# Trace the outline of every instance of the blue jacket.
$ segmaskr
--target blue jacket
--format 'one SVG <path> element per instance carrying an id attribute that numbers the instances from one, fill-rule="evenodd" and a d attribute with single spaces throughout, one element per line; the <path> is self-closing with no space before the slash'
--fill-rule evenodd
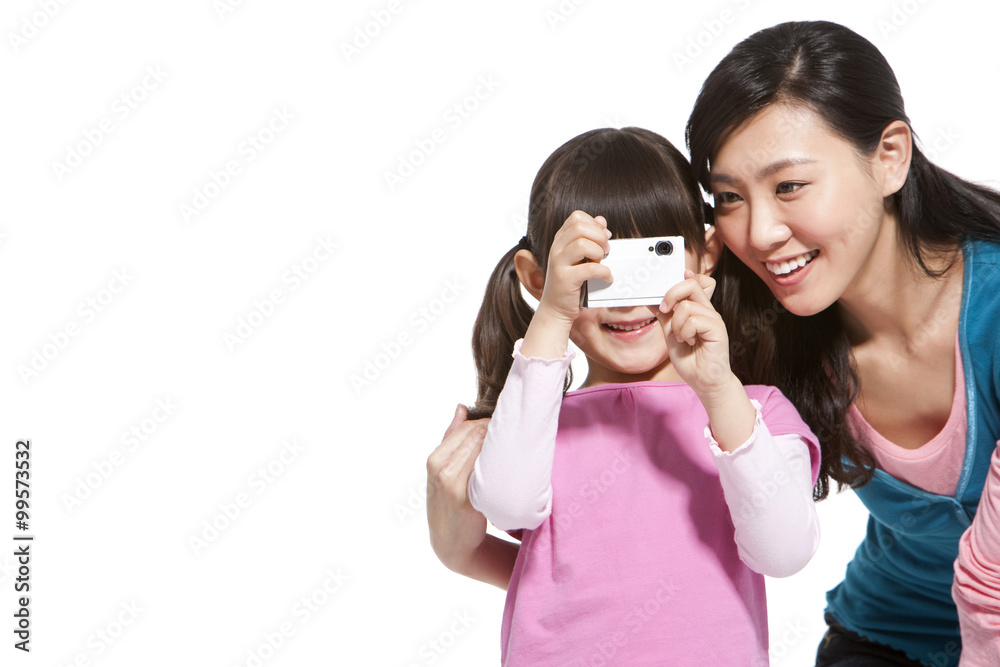
<path id="1" fill-rule="evenodd" d="M 870 512 L 867 534 L 847 568 L 845 580 L 827 594 L 828 610 L 841 625 L 874 641 L 902 650 L 913 660 L 937 667 L 957 666 L 961 647 L 957 610 L 951 594 L 959 538 L 970 525 L 978 506 L 992 454 L 1000 437 L 1000 244 L 970 239 L 963 244 L 964 280 L 958 336 L 965 377 L 967 412 L 967 438 L 965 455 L 954 498 L 933 494 L 910 485 L 877 468 L 871 482 L 855 491 Z"/>

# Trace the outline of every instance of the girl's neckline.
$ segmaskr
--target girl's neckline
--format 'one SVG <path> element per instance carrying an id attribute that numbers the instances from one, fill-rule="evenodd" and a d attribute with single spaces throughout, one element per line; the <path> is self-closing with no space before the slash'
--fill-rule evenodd
<path id="1" fill-rule="evenodd" d="M 689 387 L 686 383 L 674 381 L 661 381 L 650 380 L 646 381 L 642 381 L 623 383 L 604 383 L 588 387 L 583 387 L 566 392 L 565 397 L 573 396 L 605 390 L 615 390 L 627 388 L 654 387 L 666 387 L 670 386 L 681 387 Z"/>

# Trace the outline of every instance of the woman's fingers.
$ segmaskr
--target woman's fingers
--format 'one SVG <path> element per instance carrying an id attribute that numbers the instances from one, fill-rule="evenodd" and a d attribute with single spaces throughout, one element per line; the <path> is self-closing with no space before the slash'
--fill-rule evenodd
<path id="1" fill-rule="evenodd" d="M 467 412 L 464 406 L 459 406 L 440 444 L 429 456 L 427 462 L 428 479 L 438 479 L 457 474 L 474 465 L 475 460 L 481 449 L 486 432 L 489 419 L 466 420 Z"/>
<path id="2" fill-rule="evenodd" d="M 468 411 L 466 406 L 462 404 L 458 404 L 451 423 L 445 431 L 444 438 L 446 438 L 466 420 Z"/>

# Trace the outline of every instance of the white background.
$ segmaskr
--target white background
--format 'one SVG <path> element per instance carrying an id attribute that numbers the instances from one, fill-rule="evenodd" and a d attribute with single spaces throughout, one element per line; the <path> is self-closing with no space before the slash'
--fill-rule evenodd
<path id="1" fill-rule="evenodd" d="M 469 332 L 494 262 L 523 234 L 529 186 L 543 159 L 565 140 L 592 127 L 638 125 L 663 133 L 683 150 L 683 128 L 702 80 L 732 45 L 757 30 L 786 20 L 820 18 L 842 22 L 875 42 L 896 69 L 915 129 L 939 164 L 975 181 L 994 180 L 998 7 L 988 2 L 871 1 L 820 5 L 783 1 L 493 3 L 190 1 L 168 3 L 7 0 L 2 11 L 0 207 L 0 478 L 0 663 L 51 665 L 489 665 L 498 663 L 503 592 L 448 572 L 430 550 L 424 511 L 425 462 L 459 402 L 475 399 Z M 823 630 L 824 591 L 837 583 L 865 528 L 865 512 L 846 494 L 820 504 L 823 544 L 809 567 L 789 580 L 768 582 L 773 665 L 809 665 Z M 14 442 L 32 439 L 31 655 L 14 650 Z M 724 642 L 724 627 L 705 630 Z"/>

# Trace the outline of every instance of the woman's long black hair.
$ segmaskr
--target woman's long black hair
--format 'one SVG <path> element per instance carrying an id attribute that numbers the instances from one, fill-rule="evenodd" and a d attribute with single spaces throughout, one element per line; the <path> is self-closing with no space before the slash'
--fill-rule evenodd
<path id="1" fill-rule="evenodd" d="M 895 74 L 875 45 L 846 27 L 826 21 L 783 23 L 758 32 L 737 45 L 707 77 L 688 122 L 686 136 L 695 174 L 704 189 L 709 192 L 710 162 L 728 133 L 771 104 L 786 103 L 805 107 L 817 113 L 836 134 L 851 142 L 862 155 L 872 155 L 887 125 L 897 120 L 910 124 Z M 714 300 L 726 322 L 734 323 L 730 331 L 734 369 L 744 382 L 777 385 L 793 403 L 822 442 L 823 456 L 815 498 L 827 497 L 830 477 L 841 485 L 860 486 L 870 481 L 875 463 L 869 451 L 851 435 L 846 414 L 859 389 L 851 349 L 836 304 L 813 316 L 799 317 L 784 310 L 759 278 L 727 249 L 713 274 L 719 280 Z M 1000 236 L 1000 193 L 964 180 L 932 164 L 915 144 L 905 185 L 890 199 L 897 218 L 901 244 L 913 261 L 928 276 L 939 277 L 949 270 L 966 236 L 998 240 Z M 930 267 L 943 259 L 945 268 L 937 271 Z"/>

